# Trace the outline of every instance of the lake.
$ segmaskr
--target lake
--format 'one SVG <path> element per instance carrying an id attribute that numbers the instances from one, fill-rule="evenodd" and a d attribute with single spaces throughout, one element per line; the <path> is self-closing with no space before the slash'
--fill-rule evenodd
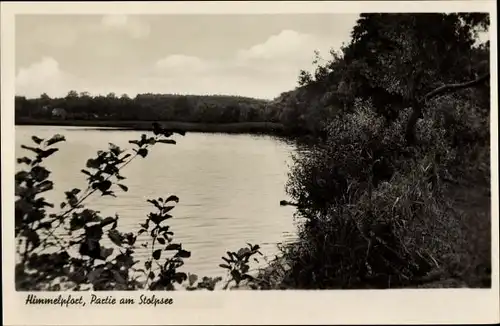
<path id="1" fill-rule="evenodd" d="M 174 242 L 181 243 L 192 255 L 181 270 L 203 276 L 224 276 L 224 270 L 217 266 L 223 262 L 221 258 L 227 250 L 236 251 L 248 243 L 259 244 L 264 255 L 271 258 L 278 253 L 277 244 L 293 240 L 297 231 L 293 219 L 294 207 L 279 205 L 280 200 L 287 199 L 284 188 L 294 146 L 284 141 L 269 136 L 187 133 L 186 136 L 173 136 L 178 145 L 158 144 L 152 147 L 145 159 L 137 158 L 120 173 L 127 178 L 123 183 L 130 189 L 126 192 L 116 189 L 117 198 L 94 195 L 86 201 L 87 207 L 101 212 L 104 217 L 119 214 L 119 231 L 137 232 L 153 207 L 145 200 L 176 195 L 181 200 L 171 212 L 174 217 L 167 223 L 175 233 Z M 95 156 L 98 150 L 107 150 L 109 141 L 127 150 L 133 146 L 127 141 L 140 138 L 142 131 L 95 130 L 70 127 L 36 126 L 16 126 L 16 158 L 32 153 L 20 148 L 21 144 L 32 145 L 32 135 L 44 138 L 57 134 L 65 135 L 67 141 L 55 145 L 61 149 L 45 161 L 45 165 L 52 173 L 50 178 L 54 183 L 54 190 L 46 193 L 45 197 L 57 206 L 64 198 L 64 192 L 75 188 L 86 189 L 85 176 L 79 171 L 85 167 L 87 159 Z M 151 253 L 139 248 L 136 252 L 140 259 Z M 138 243 L 145 240 L 138 237 Z"/>

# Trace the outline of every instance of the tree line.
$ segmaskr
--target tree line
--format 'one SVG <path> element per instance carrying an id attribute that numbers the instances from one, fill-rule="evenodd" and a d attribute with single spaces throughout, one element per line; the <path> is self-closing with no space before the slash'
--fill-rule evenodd
<path id="1" fill-rule="evenodd" d="M 149 121 L 172 121 L 202 123 L 226 123 L 249 122 L 276 121 L 271 113 L 265 110 L 268 101 L 245 97 L 217 95 L 187 95 L 165 94 L 139 94 L 131 99 L 126 93 L 118 97 L 113 93 L 103 96 L 92 96 L 87 92 L 79 93 L 73 90 L 64 97 L 52 98 L 43 93 L 39 98 L 28 99 L 22 96 L 16 96 L 15 102 L 16 118 L 49 119 L 53 118 L 53 108 L 65 109 L 67 120 L 107 120 L 121 121 L 126 120 Z"/>

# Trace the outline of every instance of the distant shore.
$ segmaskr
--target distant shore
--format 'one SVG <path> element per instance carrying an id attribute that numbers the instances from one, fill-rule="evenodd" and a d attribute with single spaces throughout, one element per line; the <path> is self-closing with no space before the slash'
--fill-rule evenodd
<path id="1" fill-rule="evenodd" d="M 285 129 L 283 125 L 279 123 L 265 122 L 251 122 L 229 123 L 197 123 L 169 121 L 130 121 L 108 120 L 68 120 L 44 119 L 16 118 L 15 125 L 34 125 L 45 126 L 49 125 L 56 126 L 86 127 L 93 128 L 112 128 L 122 130 L 151 130 L 153 122 L 160 123 L 164 128 L 181 130 L 188 132 L 226 133 L 252 133 L 275 134 L 281 134 L 285 133 Z"/>

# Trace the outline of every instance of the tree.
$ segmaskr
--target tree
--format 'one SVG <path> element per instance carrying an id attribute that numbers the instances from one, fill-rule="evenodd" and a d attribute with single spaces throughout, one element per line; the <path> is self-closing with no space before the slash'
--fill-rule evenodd
<path id="1" fill-rule="evenodd" d="M 78 92 L 74 90 L 71 90 L 67 93 L 66 98 L 67 99 L 74 99 L 78 98 Z"/>

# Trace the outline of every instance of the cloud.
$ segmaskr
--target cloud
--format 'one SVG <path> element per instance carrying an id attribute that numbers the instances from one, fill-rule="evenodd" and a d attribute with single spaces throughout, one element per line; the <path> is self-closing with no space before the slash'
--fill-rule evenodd
<path id="1" fill-rule="evenodd" d="M 133 97 L 139 93 L 226 94 L 235 94 L 271 99 L 283 92 L 297 86 L 297 80 L 300 69 L 310 69 L 315 50 L 319 49 L 327 58 L 332 41 L 321 37 L 289 30 L 284 30 L 248 47 L 234 52 L 225 58 L 210 58 L 183 53 L 172 54 L 158 58 L 149 64 L 135 69 L 111 68 L 97 78 L 96 73 L 89 75 L 81 71 L 79 77 L 63 71 L 56 60 L 50 57 L 43 58 L 38 62 L 20 69 L 16 79 L 16 93 L 28 96 L 38 96 L 45 91 L 51 96 L 65 96 L 69 90 L 87 91 L 95 95 L 113 92 L 117 94 L 126 93 Z M 129 28 L 131 21 L 129 16 L 112 15 L 102 19 L 101 27 L 123 31 Z M 97 51 L 111 55 L 121 49 L 109 41 Z"/>
<path id="2" fill-rule="evenodd" d="M 206 71 L 211 67 L 209 62 L 198 57 L 180 54 L 174 54 L 161 59 L 156 62 L 156 67 L 162 72 L 170 73 L 174 72 L 183 73 L 200 73 Z"/>
<path id="3" fill-rule="evenodd" d="M 247 74 L 285 74 L 289 76 L 291 73 L 296 75 L 300 69 L 307 69 L 312 66 L 312 62 L 314 57 L 314 50 L 318 50 L 322 53 L 328 54 L 330 47 L 330 41 L 312 35 L 301 33 L 291 30 L 284 30 L 279 33 L 271 36 L 263 42 L 238 51 L 231 57 L 224 60 L 221 59 L 217 60 L 203 58 L 182 54 L 174 54 L 158 60 L 155 65 L 159 73 L 175 73 L 179 72 L 184 75 L 192 73 L 229 74 L 234 74 L 238 75 Z"/>
<path id="4" fill-rule="evenodd" d="M 20 67 L 15 80 L 15 94 L 25 96 L 29 98 L 38 97 L 43 93 L 45 93 L 52 97 L 65 97 L 70 90 L 76 90 L 79 92 L 83 92 L 87 91 L 92 93 L 96 90 L 94 87 L 95 83 L 91 84 L 87 83 L 76 76 L 62 70 L 57 60 L 51 57 L 43 57 L 38 61 L 26 67 Z"/>
<path id="5" fill-rule="evenodd" d="M 31 97 L 37 97 L 44 92 L 53 97 L 66 96 L 69 90 L 75 89 L 79 92 L 87 91 L 94 95 L 112 93 L 120 94 L 125 93 L 132 97 L 140 93 L 218 94 L 236 94 L 261 98 L 273 98 L 282 91 L 294 87 L 294 76 L 272 73 L 252 72 L 254 68 L 235 67 L 235 60 L 229 66 L 195 57 L 179 55 L 173 55 L 160 60 L 154 65 L 154 69 L 162 71 L 145 70 L 140 74 L 123 75 L 95 80 L 91 83 L 63 70 L 55 59 L 51 57 L 45 57 L 37 62 L 25 67 L 21 67 L 16 77 L 16 94 Z M 194 69 L 186 69 L 190 66 Z M 233 69 L 233 73 L 227 73 Z"/>
<path id="6" fill-rule="evenodd" d="M 150 27 L 147 23 L 143 22 L 136 18 L 125 15 L 115 14 L 111 14 L 109 15 L 104 15 L 101 20 L 101 26 L 106 30 L 111 30 L 120 31 L 128 33 L 131 37 L 136 38 L 143 38 L 149 36 L 150 32 Z"/>
<path id="7" fill-rule="evenodd" d="M 297 68 L 300 65 L 310 65 L 313 58 L 313 51 L 318 50 L 321 52 L 328 52 L 331 45 L 331 41 L 312 35 L 298 32 L 291 30 L 283 30 L 278 34 L 272 35 L 262 43 L 254 45 L 249 48 L 238 51 L 237 58 L 241 63 L 254 64 L 267 62 L 276 67 L 276 63 L 281 67 L 288 67 L 293 66 Z"/>
<path id="8" fill-rule="evenodd" d="M 263 43 L 254 45 L 248 49 L 241 50 L 238 54 L 241 59 L 267 59 L 283 57 L 298 50 L 303 46 L 310 41 L 310 35 L 302 34 L 291 30 L 284 30 L 277 35 L 272 35 Z"/>
<path id="9" fill-rule="evenodd" d="M 22 94 L 29 97 L 38 96 L 44 92 L 52 96 L 61 95 L 61 88 L 65 85 L 66 76 L 60 69 L 58 62 L 54 59 L 50 57 L 44 57 L 41 61 L 34 63 L 27 67 L 21 67 L 16 77 L 16 94 Z"/>

